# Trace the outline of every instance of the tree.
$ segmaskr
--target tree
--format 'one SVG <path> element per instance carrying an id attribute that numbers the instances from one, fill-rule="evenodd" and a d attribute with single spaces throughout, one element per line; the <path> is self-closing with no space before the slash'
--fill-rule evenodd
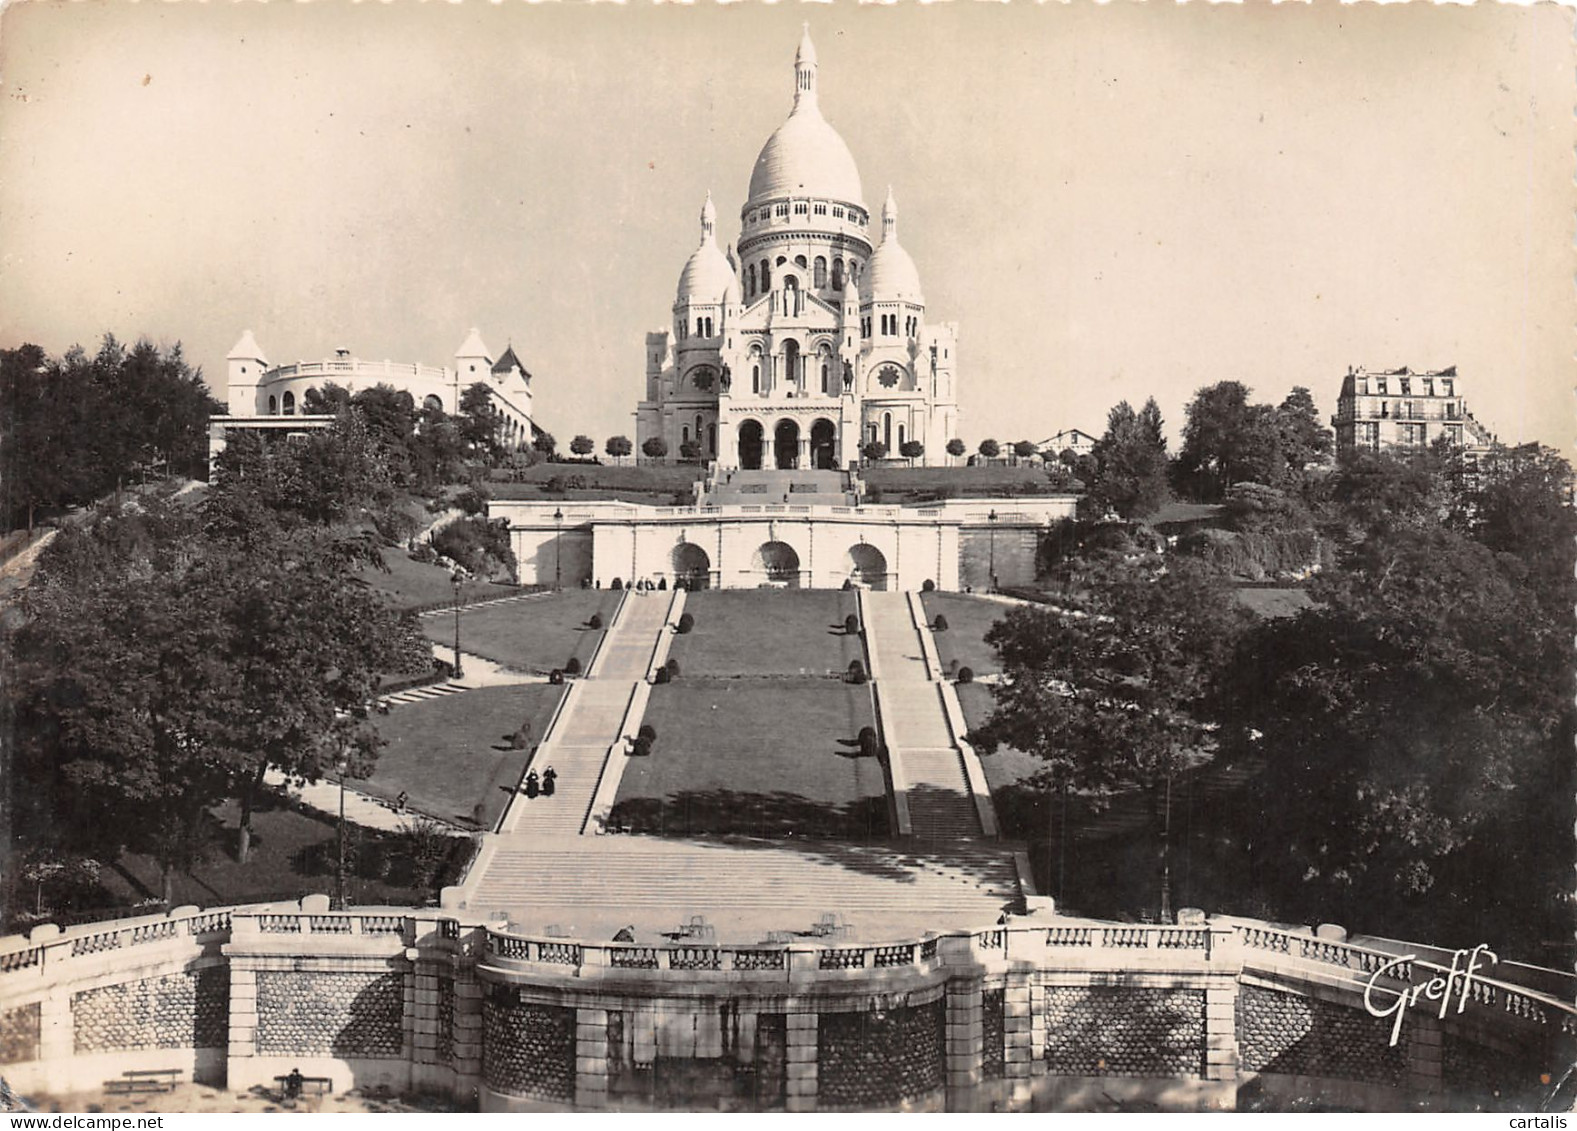
<path id="1" fill-rule="evenodd" d="M 1026 460 L 1034 456 L 1037 452 L 1037 447 L 1033 442 L 1026 440 L 1020 440 L 1013 444 L 1012 450 L 1017 460 Z"/>
<path id="2" fill-rule="evenodd" d="M 493 402 L 493 391 L 486 382 L 475 382 L 463 390 L 459 404 L 460 416 L 459 432 L 463 441 L 471 449 L 491 459 L 502 453 L 501 435 L 503 420 Z"/>
<path id="3" fill-rule="evenodd" d="M 692 461 L 699 459 L 702 450 L 700 442 L 695 439 L 691 439 L 682 442 L 680 446 L 680 455 L 683 460 Z"/>
<path id="4" fill-rule="evenodd" d="M 642 445 L 642 453 L 652 460 L 660 460 L 667 456 L 668 446 L 665 440 L 658 436 L 654 436 L 647 439 Z"/>
<path id="5" fill-rule="evenodd" d="M 578 434 L 573 439 L 570 446 L 571 452 L 577 456 L 583 457 L 591 454 L 595 448 L 595 443 L 590 437 L 583 434 Z"/>
<path id="6" fill-rule="evenodd" d="M 326 382 L 322 388 L 309 387 L 303 397 L 303 413 L 311 415 L 336 415 L 349 406 L 351 395 L 348 389 L 333 382 Z"/>
<path id="7" fill-rule="evenodd" d="M 866 443 L 861 450 L 866 461 L 875 462 L 885 459 L 888 453 L 888 447 L 883 441 L 873 440 Z"/>
<path id="8" fill-rule="evenodd" d="M 1127 519 L 1146 517 L 1156 512 L 1167 500 L 1167 465 L 1162 417 L 1152 397 L 1137 414 L 1125 400 L 1109 411 L 1107 430 L 1092 451 L 1096 474 L 1086 484 L 1090 509 L 1099 517 L 1110 510 Z"/>
<path id="9" fill-rule="evenodd" d="M 914 460 L 923 456 L 925 449 L 923 443 L 917 440 L 906 440 L 900 447 L 900 454 L 912 464 Z"/>
<path id="10" fill-rule="evenodd" d="M 1328 461 L 1333 448 L 1333 434 L 1322 422 L 1310 391 L 1304 386 L 1295 386 L 1275 411 L 1280 450 L 1286 464 L 1285 475 L 1288 488 L 1303 489 L 1310 470 Z"/>
<path id="11" fill-rule="evenodd" d="M 954 437 L 947 442 L 945 450 L 950 457 L 957 458 L 962 457 L 968 449 L 960 438 Z"/>
<path id="12" fill-rule="evenodd" d="M 605 450 L 608 455 L 622 464 L 622 460 L 632 453 L 633 447 L 629 438 L 621 435 L 612 437 L 606 441 Z"/>
<path id="13" fill-rule="evenodd" d="M 998 458 L 1001 450 L 1000 445 L 995 439 L 988 438 L 981 441 L 978 447 L 979 454 L 987 460 Z"/>
<path id="14" fill-rule="evenodd" d="M 551 433 L 539 429 L 533 434 L 532 448 L 545 458 L 551 459 L 556 452 L 556 439 Z"/>

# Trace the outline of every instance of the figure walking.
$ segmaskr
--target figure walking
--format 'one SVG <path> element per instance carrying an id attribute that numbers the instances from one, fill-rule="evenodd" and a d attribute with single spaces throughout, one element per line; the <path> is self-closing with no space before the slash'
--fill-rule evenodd
<path id="1" fill-rule="evenodd" d="M 530 799 L 536 798 L 539 794 L 540 790 L 538 775 L 535 770 L 530 770 L 527 775 L 524 784 L 524 791 L 527 798 Z"/>
<path id="2" fill-rule="evenodd" d="M 541 791 L 543 796 L 548 797 L 552 796 L 555 792 L 556 772 L 550 765 L 543 772 L 541 782 Z"/>

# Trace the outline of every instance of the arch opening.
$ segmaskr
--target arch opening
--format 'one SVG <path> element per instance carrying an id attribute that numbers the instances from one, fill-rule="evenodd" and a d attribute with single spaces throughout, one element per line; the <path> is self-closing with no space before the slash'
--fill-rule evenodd
<path id="1" fill-rule="evenodd" d="M 681 542 L 672 551 L 670 561 L 672 573 L 676 584 L 682 583 L 686 589 L 693 591 L 710 588 L 711 582 L 711 567 L 709 555 L 702 547 L 690 542 Z"/>
<path id="2" fill-rule="evenodd" d="M 764 434 L 762 425 L 758 421 L 748 420 L 739 425 L 738 439 L 740 468 L 747 470 L 760 470 L 762 466 L 764 443 Z"/>
<path id="3" fill-rule="evenodd" d="M 877 547 L 862 542 L 850 547 L 845 565 L 851 582 L 856 585 L 874 591 L 885 591 L 888 587 L 887 564 L 885 556 Z"/>
<path id="4" fill-rule="evenodd" d="M 819 418 L 811 425 L 810 440 L 811 466 L 817 470 L 836 470 L 836 453 L 835 449 L 836 427 L 832 422 L 824 418 Z"/>
<path id="5" fill-rule="evenodd" d="M 797 423 L 791 420 L 784 420 L 779 422 L 774 431 L 774 454 L 776 467 L 780 470 L 792 470 L 798 467 L 798 454 L 800 429 Z"/>
<path id="6" fill-rule="evenodd" d="M 761 545 L 752 557 L 752 570 L 764 579 L 763 584 L 771 587 L 797 589 L 801 587 L 800 559 L 792 546 L 780 541 L 772 541 Z"/>

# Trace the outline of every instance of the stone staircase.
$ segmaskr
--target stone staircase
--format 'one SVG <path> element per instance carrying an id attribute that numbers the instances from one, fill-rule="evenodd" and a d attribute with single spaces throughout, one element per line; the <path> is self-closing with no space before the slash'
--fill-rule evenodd
<path id="1" fill-rule="evenodd" d="M 730 470 L 705 483 L 700 498 L 701 505 L 818 505 L 849 506 L 858 504 L 858 487 L 849 473 L 835 470 Z"/>
<path id="2" fill-rule="evenodd" d="M 941 698 L 940 685 L 932 679 L 931 666 L 907 595 L 901 592 L 875 592 L 862 594 L 866 633 L 875 654 L 877 691 L 886 742 L 906 795 L 911 835 L 925 841 L 979 836 L 983 832 L 963 761 Z"/>
<path id="3" fill-rule="evenodd" d="M 440 684 L 434 684 L 411 688 L 379 697 L 378 702 L 388 706 L 404 705 L 441 698 L 467 691 L 466 685 L 451 680 Z"/>

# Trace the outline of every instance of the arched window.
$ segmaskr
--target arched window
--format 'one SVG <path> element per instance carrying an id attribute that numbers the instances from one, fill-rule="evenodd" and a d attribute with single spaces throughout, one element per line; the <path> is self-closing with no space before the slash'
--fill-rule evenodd
<path id="1" fill-rule="evenodd" d="M 905 442 L 905 435 L 906 429 L 904 424 L 900 423 L 898 427 L 898 448 L 901 450 Z"/>
<path id="2" fill-rule="evenodd" d="M 295 395 L 291 392 L 286 392 L 282 399 L 283 415 L 295 415 Z"/>
<path id="3" fill-rule="evenodd" d="M 705 320 L 705 336 L 709 338 L 714 336 L 714 322 L 712 317 L 708 316 Z"/>
<path id="4" fill-rule="evenodd" d="M 803 270 L 807 269 L 808 263 L 806 257 L 803 255 L 797 255 L 795 258 L 795 262 L 796 266 Z"/>
<path id="5" fill-rule="evenodd" d="M 821 387 L 822 394 L 826 395 L 830 393 L 830 367 L 824 360 L 820 367 Z"/>
<path id="6" fill-rule="evenodd" d="M 684 425 L 681 430 L 681 439 L 682 443 L 688 443 L 690 436 L 690 430 L 688 425 Z"/>
<path id="7" fill-rule="evenodd" d="M 708 447 L 709 454 L 716 456 L 717 452 L 717 427 L 715 422 L 707 425 Z"/>
<path id="8" fill-rule="evenodd" d="M 889 412 L 883 414 L 883 443 L 886 445 L 890 453 L 892 446 L 891 442 L 892 436 L 892 414 Z"/>
<path id="9" fill-rule="evenodd" d="M 814 286 L 818 288 L 825 287 L 827 282 L 827 262 L 825 258 L 821 257 L 817 257 L 814 262 Z"/>
<path id="10" fill-rule="evenodd" d="M 270 395 L 268 399 L 268 415 L 274 415 L 278 414 L 278 402 L 276 396 Z"/>
<path id="11" fill-rule="evenodd" d="M 758 396 L 761 392 L 761 368 L 759 364 L 752 365 L 752 392 Z"/>
<path id="12" fill-rule="evenodd" d="M 753 263 L 747 267 L 747 297 L 754 297 L 756 276 L 756 269 Z"/>
<path id="13" fill-rule="evenodd" d="M 760 263 L 760 289 L 764 293 L 771 289 L 770 278 L 771 280 L 770 268 L 767 260 L 763 259 Z"/>
<path id="14" fill-rule="evenodd" d="M 694 419 L 695 435 L 698 441 L 702 434 L 703 419 L 701 415 L 697 414 Z"/>
<path id="15" fill-rule="evenodd" d="M 844 279 L 844 268 L 842 259 L 834 259 L 832 269 L 832 286 L 834 290 L 842 290 Z"/>

